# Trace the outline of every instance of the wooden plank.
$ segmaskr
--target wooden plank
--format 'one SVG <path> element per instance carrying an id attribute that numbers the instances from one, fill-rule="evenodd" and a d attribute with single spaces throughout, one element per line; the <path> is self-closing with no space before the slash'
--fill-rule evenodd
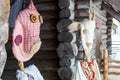
<path id="1" fill-rule="evenodd" d="M 104 3 L 102 5 L 103 9 L 107 11 L 111 16 L 115 18 L 119 21 L 120 21 L 120 14 L 118 13 L 112 8 Z"/>
<path id="2" fill-rule="evenodd" d="M 105 0 L 103 1 L 109 4 L 109 5 L 113 7 L 115 11 L 119 12 L 120 11 L 119 6 L 120 8 L 119 2 L 120 4 L 120 0 Z"/>

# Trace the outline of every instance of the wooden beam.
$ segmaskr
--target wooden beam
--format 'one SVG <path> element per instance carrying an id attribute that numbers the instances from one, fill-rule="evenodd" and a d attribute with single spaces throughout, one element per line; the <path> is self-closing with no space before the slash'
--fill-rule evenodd
<path id="1" fill-rule="evenodd" d="M 104 50 L 104 70 L 103 68 L 104 73 L 103 80 L 108 80 L 108 51 L 106 50 Z"/>
<path id="2" fill-rule="evenodd" d="M 120 14 L 116 12 L 113 8 L 104 3 L 102 5 L 103 9 L 107 11 L 110 15 L 119 21 L 120 21 Z"/>
<path id="3" fill-rule="evenodd" d="M 113 7 L 115 11 L 116 10 L 118 13 L 120 10 L 119 6 L 120 8 L 119 2 L 120 4 L 120 0 L 103 0 L 103 1 Z"/>

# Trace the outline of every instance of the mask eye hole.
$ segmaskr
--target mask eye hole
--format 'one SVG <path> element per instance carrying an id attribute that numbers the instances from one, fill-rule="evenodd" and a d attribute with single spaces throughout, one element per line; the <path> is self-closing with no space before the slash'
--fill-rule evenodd
<path id="1" fill-rule="evenodd" d="M 37 15 L 33 14 L 31 14 L 30 17 L 31 22 L 35 23 L 38 22 L 38 18 Z"/>
<path id="2" fill-rule="evenodd" d="M 83 34 L 87 34 L 87 30 L 85 28 L 83 31 Z"/>

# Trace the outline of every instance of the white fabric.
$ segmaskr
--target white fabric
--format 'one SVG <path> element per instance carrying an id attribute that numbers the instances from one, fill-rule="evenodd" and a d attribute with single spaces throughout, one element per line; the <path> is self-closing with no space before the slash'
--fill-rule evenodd
<path id="1" fill-rule="evenodd" d="M 25 68 L 24 72 L 23 72 L 19 70 L 17 70 L 17 75 L 16 73 L 17 80 L 44 80 L 43 77 L 35 65 L 30 65 L 29 67 Z M 33 79 L 29 79 L 28 76 L 29 75 L 33 77 Z"/>
<path id="2" fill-rule="evenodd" d="M 87 80 L 86 76 L 85 76 L 83 71 L 80 65 L 80 61 L 77 61 L 77 63 L 78 75 L 77 80 Z"/>
<path id="3" fill-rule="evenodd" d="M 96 80 L 102 80 L 101 77 L 98 65 L 95 59 L 94 62 L 96 70 L 96 75 L 97 73 L 96 77 L 97 75 L 96 79 L 97 78 Z"/>
<path id="4" fill-rule="evenodd" d="M 72 66 L 70 67 L 73 73 L 72 78 L 71 80 L 87 80 L 86 76 L 84 74 L 82 69 L 80 65 L 80 61 L 77 61 L 73 59 L 72 60 L 74 64 L 70 65 Z"/>

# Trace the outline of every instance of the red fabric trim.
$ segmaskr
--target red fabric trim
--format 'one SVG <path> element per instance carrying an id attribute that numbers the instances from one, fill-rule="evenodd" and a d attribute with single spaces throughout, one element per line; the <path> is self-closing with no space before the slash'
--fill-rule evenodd
<path id="1" fill-rule="evenodd" d="M 90 80 L 94 80 L 95 78 L 95 72 L 91 69 L 91 65 L 95 66 L 94 65 L 94 60 L 90 61 L 92 62 L 87 62 L 87 66 L 89 67 L 85 68 L 84 63 L 85 62 L 80 62 L 80 66 L 81 66 L 86 77 L 90 79 Z M 89 72 L 93 73 L 92 74 L 92 76 L 89 75 Z M 90 70 L 89 71 L 89 69 L 90 69 Z"/>

